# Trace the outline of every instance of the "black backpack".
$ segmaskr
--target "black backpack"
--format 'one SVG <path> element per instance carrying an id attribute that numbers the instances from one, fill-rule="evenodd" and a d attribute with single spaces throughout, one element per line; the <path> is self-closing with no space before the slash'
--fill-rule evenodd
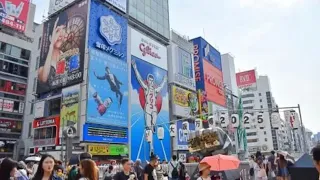
<path id="1" fill-rule="evenodd" d="M 250 176 L 254 176 L 254 168 L 250 168 L 249 172 Z"/>
<path id="2" fill-rule="evenodd" d="M 177 168 L 179 164 L 178 164 L 174 167 L 171 161 L 170 163 L 173 168 L 172 173 L 171 171 L 171 176 L 174 180 L 175 179 L 179 178 L 179 175 L 178 168 Z"/>

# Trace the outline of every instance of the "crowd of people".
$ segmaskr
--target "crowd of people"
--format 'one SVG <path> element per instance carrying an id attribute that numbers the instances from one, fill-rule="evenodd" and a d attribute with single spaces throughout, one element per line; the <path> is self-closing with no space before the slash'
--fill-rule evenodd
<path id="1" fill-rule="evenodd" d="M 79 162 L 74 165 L 63 166 L 61 161 L 57 161 L 53 156 L 46 154 L 42 155 L 40 161 L 36 163 L 32 162 L 26 164 L 22 161 L 18 162 L 8 158 L 4 158 L 0 163 L 0 179 L 3 180 L 100 180 L 172 180 L 186 180 L 191 179 L 187 172 L 185 165 L 181 162 L 178 161 L 177 156 L 173 155 L 171 160 L 168 162 L 164 160 L 161 162 L 156 154 L 151 154 L 149 162 L 143 168 L 141 161 L 139 159 L 134 162 L 126 158 L 122 159 L 119 166 L 115 162 L 109 165 L 104 171 L 102 176 L 98 175 L 101 173 L 99 169 L 89 153 L 83 153 L 79 155 Z M 250 179 L 257 180 L 290 180 L 289 168 L 294 162 L 288 158 L 286 154 L 271 151 L 271 155 L 267 157 L 258 151 L 256 154 L 251 156 L 250 163 Z M 199 173 L 199 178 L 196 180 L 221 180 L 221 177 L 217 176 L 211 176 L 210 166 L 205 163 L 199 163 L 198 167 Z M 319 173 L 320 171 L 320 146 L 314 148 L 312 152 L 314 164 Z"/>

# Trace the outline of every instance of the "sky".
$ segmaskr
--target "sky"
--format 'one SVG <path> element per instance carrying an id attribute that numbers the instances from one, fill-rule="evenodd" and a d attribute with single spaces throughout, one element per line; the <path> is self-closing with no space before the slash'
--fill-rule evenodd
<path id="1" fill-rule="evenodd" d="M 320 0 L 210 0 L 169 0 L 170 14 L 170 24 L 171 28 L 178 32 L 191 38 L 202 36 L 222 53 L 230 53 L 234 56 L 235 60 L 236 71 L 242 71 L 256 68 L 259 75 L 268 75 L 270 80 L 272 92 L 279 107 L 289 107 L 301 105 L 302 118 L 304 125 L 315 133 L 320 131 L 320 124 L 317 115 L 320 108 L 319 102 L 320 102 L 320 71 L 319 53 L 320 31 Z M 35 22 L 41 22 L 43 15 L 47 13 L 49 0 L 33 0 L 33 3 L 37 5 L 36 18 Z"/>

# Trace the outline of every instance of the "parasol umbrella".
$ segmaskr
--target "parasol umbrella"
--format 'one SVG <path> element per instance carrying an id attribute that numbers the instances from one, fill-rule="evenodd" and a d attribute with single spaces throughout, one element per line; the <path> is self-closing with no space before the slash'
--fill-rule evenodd
<path id="1" fill-rule="evenodd" d="M 229 170 L 238 169 L 240 162 L 241 161 L 237 158 L 232 156 L 223 155 L 219 154 L 220 155 L 211 156 L 203 158 L 201 162 L 202 163 L 204 162 L 210 165 L 211 166 L 210 170 L 215 171 L 222 171 Z"/>
<path id="2" fill-rule="evenodd" d="M 36 156 L 32 156 L 25 159 L 26 162 L 31 162 L 29 161 L 34 162 L 38 162 L 42 159 L 41 158 Z"/>

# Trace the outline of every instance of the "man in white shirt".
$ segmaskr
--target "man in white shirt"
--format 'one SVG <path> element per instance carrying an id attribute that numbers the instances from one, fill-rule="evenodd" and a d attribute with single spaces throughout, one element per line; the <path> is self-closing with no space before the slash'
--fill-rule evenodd
<path id="1" fill-rule="evenodd" d="M 176 173 L 179 172 L 179 162 L 177 161 L 177 157 L 178 156 L 174 155 L 173 154 L 172 159 L 169 163 L 168 165 L 169 169 L 169 173 L 168 174 L 169 180 L 178 180 L 179 178 L 179 174 Z"/>

